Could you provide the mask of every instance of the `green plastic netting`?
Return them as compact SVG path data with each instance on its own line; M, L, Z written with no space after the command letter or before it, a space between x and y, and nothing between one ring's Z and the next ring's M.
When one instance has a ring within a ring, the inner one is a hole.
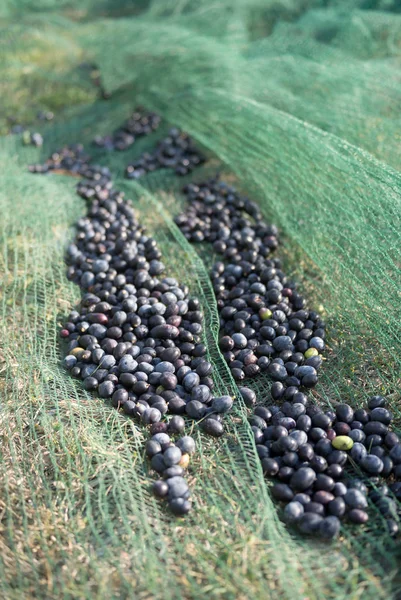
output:
M314 397L325 404L342 399L359 406L372 393L387 394L400 427L401 199L401 6L398 0L159 0L150 1L108 0L3 0L0 9L0 130L5 134L11 113L29 123L38 108L56 109L55 123L43 128L45 143L42 149L26 148L16 135L0 138L1 333L0 340L0 589L2 598L99 598L195 598L384 599L401 597L400 544L386 536L383 518L371 507L371 520L365 528L344 527L341 540L331 545L296 537L281 523L260 469L245 408L238 400L228 424L228 435L216 442L194 432L200 447L189 472L196 507L185 521L175 519L148 493L148 466L143 450L144 432L104 402L88 394L61 368L58 326L79 297L79 290L66 279L62 253L73 223L85 210L70 176L31 176L25 168L65 143L89 140L118 126L138 103L160 112L164 120L191 133L211 159L191 177L197 180L218 170L259 202L266 216L281 228L286 269L298 280L311 305L323 313L329 325L329 350ZM123 180L124 166L162 136L161 129L122 154L95 153L100 163L111 165L117 184L135 201L140 218L157 238L169 268L201 298L206 317L206 338L218 391L235 393L235 385L217 348L218 316L207 272L213 258L207 250L190 247L172 221L185 202L180 190L183 181L164 171L134 182ZM98 64L112 99L103 103L78 66L84 59ZM261 402L267 398L268 382L261 377L255 384Z

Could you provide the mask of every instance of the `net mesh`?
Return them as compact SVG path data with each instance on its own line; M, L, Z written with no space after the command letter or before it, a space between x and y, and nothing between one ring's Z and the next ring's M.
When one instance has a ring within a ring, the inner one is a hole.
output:
M3 598L292 598L397 598L401 590L398 572L400 543L387 537L382 517L371 507L372 518L364 529L346 526L339 541L330 545L294 536L280 521L278 508L271 500L254 447L245 407L238 401L227 423L228 434L216 443L193 430L200 449L191 464L189 481L196 507L184 521L170 516L148 491L149 467L143 452L144 431L100 399L91 396L61 368L57 328L79 299L79 290L66 280L63 253L73 222L84 212L84 202L74 193L75 178L63 176L32 176L25 165L45 159L56 147L112 132L138 103L163 115L164 126L123 153L92 152L100 163L110 165L117 184L134 200L139 216L159 242L168 270L200 297L205 315L205 337L218 393L235 392L235 385L217 347L218 315L207 271L214 259L208 248L190 246L172 221L186 203L180 188L186 180L200 180L218 171L259 203L266 217L281 228L285 269L298 280L311 306L324 314L329 327L327 359L314 395L317 402L328 404L340 399L358 406L372 393L386 393L400 427L399 389L400 383L400 180L401 16L397 0L202 1L100 2L4 1L1 6L1 86L4 103L0 126L6 133L10 111L30 123L38 107L58 110L55 123L41 129L46 140L42 150L24 146L17 136L1 137L0 233L1 237L1 330L0 590ZM162 137L170 122L193 136L210 159L188 179L160 171L135 182L123 180L124 167ZM79 66L84 59L98 64L111 99L102 103ZM261 402L268 398L268 381L261 377L254 384Z

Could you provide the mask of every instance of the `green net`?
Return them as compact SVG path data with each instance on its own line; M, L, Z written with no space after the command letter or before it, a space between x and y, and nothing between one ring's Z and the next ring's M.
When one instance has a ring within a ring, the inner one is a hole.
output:
M144 431L102 400L89 395L61 369L57 329L79 297L79 290L66 280L63 253L73 223L84 210L71 177L29 175L25 165L43 160L57 146L78 141L85 143L116 128L138 103L159 112L165 121L187 130L210 157L208 163L184 181L163 170L133 183L123 179L124 167L163 136L163 128L121 154L93 151L100 163L110 165L118 186L133 198L140 217L159 242L168 269L201 298L205 315L205 337L219 393L236 390L217 345L218 315L207 271L214 258L208 249L191 248L172 221L184 205L182 182L220 172L255 200L282 232L285 269L299 281L310 305L323 313L328 323L328 352L314 398L325 404L341 399L358 406L372 393L387 394L399 428L401 247L400 242L401 208L400 185L401 11L398 0L281 0L97 2L7 0L0 7L1 132L6 133L12 113L29 124L39 107L58 111L54 123L41 129L46 140L43 149L24 148L18 136L3 136L0 147L2 169L0 193L1 268L0 409L0 589L3 598L280 598L303 599L400 597L400 543L387 537L383 518L371 507L372 518L365 528L344 527L342 537L331 546L294 536L280 521L277 507L271 500L253 444L245 407L239 401L227 422L228 434L216 443L193 431L200 448L191 465L189 481L196 507L184 522L169 515L148 491L149 467L143 452ZM102 103L79 65L84 59L98 64L111 99ZM260 402L267 398L268 381L261 377L255 383Z

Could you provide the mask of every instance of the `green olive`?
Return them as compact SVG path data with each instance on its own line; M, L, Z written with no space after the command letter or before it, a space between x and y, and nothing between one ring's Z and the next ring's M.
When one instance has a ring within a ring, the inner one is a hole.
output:
M335 437L333 441L332 440L332 445L335 449L340 450L346 451L351 450L354 444L353 440L350 437L342 435Z
M307 359L313 357L318 356L319 353L317 349L313 348L309 348L304 354L304 357Z
M272 311L266 308L261 308L259 311L259 315L262 320L270 319L272 315Z

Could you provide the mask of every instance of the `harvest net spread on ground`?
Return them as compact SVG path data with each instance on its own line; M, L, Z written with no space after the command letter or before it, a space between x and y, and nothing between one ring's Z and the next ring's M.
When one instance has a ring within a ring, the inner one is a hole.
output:
M330 545L294 535L280 520L266 484L243 403L237 401L225 422L227 434L216 441L192 427L197 446L187 476L195 506L184 521L175 519L150 492L151 469L144 452L145 430L71 379L60 364L64 354L57 337L62 322L79 301L79 289L65 278L64 248L72 236L71 225L84 213L84 203L75 192L75 179L62 175L32 176L26 165L44 162L51 152L67 143L83 142L98 163L110 166L116 186L132 198L137 215L157 241L169 272L201 300L205 317L203 338L214 366L215 394L236 394L236 385L218 348L219 318L209 271L216 258L207 244L197 252L175 225L174 218L186 208L182 183L205 180L218 173L259 204L265 219L279 226L285 272L298 281L300 291L327 322L327 347L318 385L311 394L325 408L343 400L358 408L373 394L385 394L399 428L400 340L400 91L401 16L397 1L217 2L82 2L49 2L4 2L1 7L1 133L8 134L10 115L34 131L33 118L40 108L55 112L53 123L39 127L44 139L43 148L23 147L21 137L6 135L1 139L1 276L2 332L1 339L0 588L4 597L133 597L194 597L389 598L399 593L399 542L388 537L383 518L372 504L366 527L344 526L339 540ZM209 160L190 174L178 179L171 170L157 170L134 181L125 179L125 170L166 135L171 124L188 133ZM90 146L92 139L115 131L139 103L163 118L159 129L118 153ZM96 63L110 99L100 101L81 62ZM251 382L260 402L269 400L270 380L262 375Z

